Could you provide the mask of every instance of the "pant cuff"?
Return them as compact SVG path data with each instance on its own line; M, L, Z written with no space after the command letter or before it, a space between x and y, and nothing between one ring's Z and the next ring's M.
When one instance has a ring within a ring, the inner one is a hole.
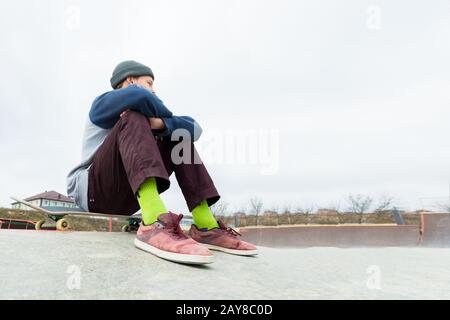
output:
M211 206L217 202L220 198L220 196L217 191L215 187L210 187L196 192L195 195L191 195L187 201L187 205L190 212L199 204L204 200L206 199L209 207L210 206Z
M150 170L143 170L141 171L140 171L136 178L131 182L131 187L134 195L137 195L136 194L140 187L148 178L155 177L157 185L158 193L162 193L168 189L169 189L170 185L170 180L168 176L162 173L155 173L154 171Z

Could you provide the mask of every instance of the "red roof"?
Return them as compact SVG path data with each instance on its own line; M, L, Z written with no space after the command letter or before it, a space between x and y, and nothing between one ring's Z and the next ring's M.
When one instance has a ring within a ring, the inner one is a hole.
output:
M57 201L61 201L73 203L75 201L70 198L55 191L44 191L46 192L35 195L31 197L26 198L25 201L30 201L38 199L43 199Z

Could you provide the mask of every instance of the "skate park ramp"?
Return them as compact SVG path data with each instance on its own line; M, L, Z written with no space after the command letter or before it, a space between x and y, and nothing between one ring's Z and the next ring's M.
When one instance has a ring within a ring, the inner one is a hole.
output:
M0 299L185 299L189 300L212 299L384 299L450 299L450 254L447 216L443 214L431 215L423 215L421 226L398 226L392 225L378 226L345 226L254 228L241 229L244 238L258 240L259 255L255 257L236 256L214 251L215 262L205 266L191 266L169 262L137 249L133 245L134 233L59 231L0 230ZM376 241L375 236L384 238Z
M0 230L0 299L184 299L189 300L256 299L450 299L450 268L450 248L392 247L341 248L333 247L281 248L259 247L259 255L255 257L244 257L215 252L215 262L206 266L191 266L169 262L137 249L133 245L134 235L130 233L33 231L17 230Z
M425 246L450 246L450 213L422 213L420 227L421 244Z
M273 247L306 247L317 246L340 247L388 246L416 246L419 242L419 226L376 225L353 225L349 226L345 225L339 226L309 226L283 227L244 228L239 230L245 240L264 246Z
M450 213L420 213L420 225L397 225L393 224L373 225L330 225L262 227L255 227L241 228L239 231L245 240L255 243L258 245L272 247L309 247L314 246L337 247L350 247L421 246L436 246L446 247L450 246Z

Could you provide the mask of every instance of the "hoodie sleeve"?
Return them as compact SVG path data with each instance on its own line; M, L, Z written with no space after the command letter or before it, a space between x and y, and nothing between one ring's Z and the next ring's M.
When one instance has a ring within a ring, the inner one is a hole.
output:
M102 128L107 129L112 128L119 119L120 115L124 110L129 109L140 112L148 117L157 117L161 118L165 117L170 118L173 114L153 92L135 85L131 85L125 88L106 92L95 99L90 110L89 115L91 122Z
M174 116L170 117L162 117L166 128L160 135L161 137L171 136L174 130L179 129L184 129L188 131L192 140L197 141L200 137L202 133L202 129L198 123L191 117L187 116Z

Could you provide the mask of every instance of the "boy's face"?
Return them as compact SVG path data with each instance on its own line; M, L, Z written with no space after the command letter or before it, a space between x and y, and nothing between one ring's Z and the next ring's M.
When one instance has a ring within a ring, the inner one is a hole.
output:
M131 82L127 81L126 80L123 87L125 87L131 84L135 84L139 86L149 90L154 93L155 93L154 87L154 83L153 79L149 76L142 76L131 79Z

